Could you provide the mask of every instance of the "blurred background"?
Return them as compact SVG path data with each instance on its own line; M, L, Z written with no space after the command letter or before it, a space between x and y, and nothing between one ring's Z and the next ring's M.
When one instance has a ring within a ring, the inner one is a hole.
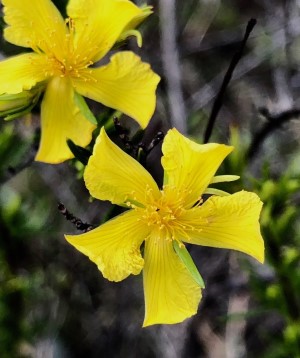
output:
M173 126L201 143L225 74L234 55L239 51L249 18L257 20L225 94L222 107L216 119L210 141L234 145L236 149L224 163L218 173L241 175L241 180L219 188L232 192L243 189L255 191L264 202L261 224L266 246L266 263L262 265L240 253L194 246L190 252L207 285L197 315L178 325L163 325L141 328L144 314L142 276L131 277L120 283L113 283L104 279L94 264L66 243L63 234L80 232L57 209L61 201L69 211L85 222L97 225L118 212L109 204L91 200L82 180L83 165L76 159L59 165L49 165L33 161L39 140L39 107L23 118L8 122L0 120L0 357L39 357L43 358L102 357L184 357L189 358L300 357L300 145L300 102L300 1L296 0L177 0L148 1L155 13L142 24L143 48L138 48L134 39L128 40L121 48L136 51L161 77L155 114L145 133L135 137L147 147L159 131L164 131ZM157 181L161 183L160 148L159 143L143 161ZM25 51L5 42L1 34L1 58ZM112 112L89 101L99 121L110 116ZM136 133L138 127L130 120L121 118L121 125L126 128L130 137ZM65 16L66 0L55 0L56 4ZM113 128L110 135L118 137ZM5 26L1 17L1 29Z

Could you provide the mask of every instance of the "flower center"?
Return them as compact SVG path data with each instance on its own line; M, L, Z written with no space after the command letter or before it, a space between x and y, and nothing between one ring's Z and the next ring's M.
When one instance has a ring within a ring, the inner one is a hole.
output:
M180 246L183 245L183 241L189 242L191 232L201 232L203 228L199 227L199 223L205 224L207 223L207 219L200 216L198 211L196 218L187 215L190 211L198 210L198 208L203 202L202 198L199 199L193 208L187 209L185 205L188 191L184 189L179 191L178 188L166 185L161 189L159 198L155 197L154 196L150 188L145 188L145 199L142 207L131 202L127 202L127 205L139 213L139 221L151 228L151 236L154 240L158 240L177 241Z
M47 70L47 75L50 76L71 77L84 80L86 82L91 80L96 81L91 75L92 71L88 69L93 63L87 53L78 50L75 45L74 39L75 31L73 19L69 18L65 20L69 30L65 35L64 46L63 51L59 51L56 47L56 51L50 50L46 54L48 58L49 67Z
M141 219L147 226L151 226L153 230L158 231L158 236L163 237L167 240L178 240L177 235L179 233L183 233L186 227L180 220L181 215L185 212L184 203L184 197L183 193L170 186L164 186L163 190L161 190L161 196L157 199L153 198L151 191L146 189L145 208L136 208L141 214Z
M54 76L67 77L80 78L84 79L89 77L86 76L92 72L88 70L84 74L84 71L93 63L90 61L85 64L82 60L78 62L79 56L73 55L68 55L60 60L54 57L49 57L49 61L50 67L52 71L51 75Z

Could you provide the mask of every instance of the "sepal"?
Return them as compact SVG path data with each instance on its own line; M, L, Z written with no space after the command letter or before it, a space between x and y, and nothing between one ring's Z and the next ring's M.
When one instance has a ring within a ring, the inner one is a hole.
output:
M82 164L87 165L89 158L92 154L90 151L82 147L75 144L71 139L67 139L67 144L69 148L73 154L75 158L81 162Z
M36 105L39 99L42 92L40 85L30 90L25 91L15 94L4 94L0 95L0 117L2 117L6 120L11 120L22 116L30 112L31 112L32 108Z
M173 241L173 247L176 253L191 275L195 281L200 287L201 288L205 288L204 280L203 279L193 261L188 251L184 245L183 243L181 247L177 241Z

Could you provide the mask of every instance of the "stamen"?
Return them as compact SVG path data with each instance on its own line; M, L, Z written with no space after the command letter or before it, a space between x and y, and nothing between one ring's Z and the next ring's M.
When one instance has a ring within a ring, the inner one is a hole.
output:
M190 240L189 233L192 232L201 231L195 226L195 222L191 221L190 223L185 219L183 222L182 218L186 210L184 206L187 190L178 191L177 188L169 186L164 186L160 193L159 199L153 195L153 189L148 186L147 185L144 192L145 197L144 198L145 207L141 208L141 207L134 209L141 213L139 221L143 221L148 227L152 227L153 229L158 231L158 237L167 241L177 241L182 247L181 239L188 241ZM199 203L202 202L200 197Z

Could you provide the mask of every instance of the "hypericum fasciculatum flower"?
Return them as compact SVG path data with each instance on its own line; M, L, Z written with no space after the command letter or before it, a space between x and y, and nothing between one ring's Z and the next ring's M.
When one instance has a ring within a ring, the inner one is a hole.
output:
M8 26L4 30L4 38L11 43L26 48L31 48L34 52L29 52L0 61L0 96L4 94L4 101L10 100L9 106L13 106L12 98L16 98L16 106L20 100L24 102L23 91L35 101L37 92L45 92L41 105L41 140L36 160L51 163L59 163L73 156L66 142L69 138L78 145L85 146L90 142L95 123L88 122L78 103L78 96L84 96L127 114L134 119L144 128L148 123L154 111L156 99L155 91L160 78L150 68L148 64L142 62L140 58L130 51L119 52L113 55L108 64L98 65L99 61L111 50L114 44L132 34L138 34L132 29L151 13L149 7L140 8L127 0L69 0L67 8L68 19L63 19L59 11L50 0L2 0L5 21ZM3 116L12 117L6 110ZM11 108L12 113L16 114L16 108ZM27 100L27 108L31 105Z
M161 191L151 175L135 160L124 152L109 139L103 128L95 144L93 155L90 158L84 174L85 184L93 197L128 207L128 211L108 221L90 232L74 236L66 235L67 241L92 260L107 279L113 281L121 281L131 274L138 275L143 269L143 276L145 300L145 317L143 326L158 324L170 324L180 322L196 313L201 296L201 283L192 271L191 266L184 258L185 243L237 250L256 258L261 263L264 259L264 244L260 232L259 219L262 203L255 193L241 191L231 195L207 186L214 183L233 180L239 178L234 176L215 176L216 171L226 156L232 151L233 147L220 144L198 144L181 135L176 129L169 130L164 140L162 148L163 153L162 164L164 171L164 183ZM223 194L213 195L203 202L203 194Z

